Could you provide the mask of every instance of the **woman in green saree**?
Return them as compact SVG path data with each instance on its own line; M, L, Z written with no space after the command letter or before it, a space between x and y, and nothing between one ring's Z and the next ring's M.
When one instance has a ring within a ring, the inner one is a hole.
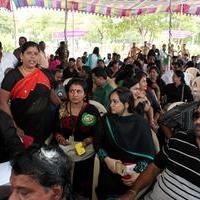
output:
M154 157L155 151L151 134L150 128L146 120L141 116L134 112L134 102L132 94L127 88L116 88L110 95L110 112L103 117L103 121L98 126L95 137L94 144L95 149L100 159L100 172L98 181L98 185L96 190L97 194L99 200L112 199L117 199L121 195L128 191L130 187L134 182L139 174L143 172ZM133 166L132 170L126 171L126 165Z

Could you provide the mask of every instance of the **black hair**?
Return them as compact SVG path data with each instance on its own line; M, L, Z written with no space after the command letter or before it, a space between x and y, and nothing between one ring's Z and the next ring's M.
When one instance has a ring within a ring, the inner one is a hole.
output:
M0 41L0 47L2 50L2 43Z
M177 63L180 65L177 67L181 68L184 64L183 60L179 59L178 58Z
M72 62L76 62L75 58L69 58L69 62L72 61Z
M92 70L91 70L90 66L85 65L84 64L82 68L87 74L91 74Z
M141 53L139 53L138 56L138 60L140 60L146 62L146 58L145 55L144 55Z
M95 55L99 56L99 47L95 47L93 50L93 54L97 54Z
M22 46L21 49L21 53L24 54L27 49L31 47L35 47L39 50L37 51L40 51L39 46L38 44L32 41L27 41L29 42L25 42Z
M153 70L155 70L159 75L159 71L156 65L152 65L148 70L148 74L149 73Z
M128 88L124 87L119 87L115 89L110 93L109 98L110 100L111 95L115 93L117 93L117 96L118 94L120 100L123 104L128 103L129 106L128 109L129 112L132 113L134 112L134 98L132 93Z
M175 70L174 73L177 77L181 78L181 82L182 84L186 84L185 81L184 77L185 79L184 73L180 70Z
M46 43L44 41L40 41L39 44L39 45L44 44Z
M62 73L63 73L63 70L59 68L56 68L55 71L55 75L57 72Z
M133 78L130 78L125 81L124 80L123 86L129 89L140 82L138 80L136 77L131 77Z
M47 146L43 146L41 147L37 146L33 146L28 149L22 153L17 155L13 160L11 163L12 169L14 174L17 175L28 175L35 179L44 187L49 188L55 185L58 185L62 187L64 192L63 193L63 198L65 195L65 197L69 196L71 184L71 169L72 165L71 161L68 157L59 147Z
M134 63L134 65L140 69L142 69L142 67L141 63L137 60L135 60Z
M147 74L146 73L142 71L138 71L135 76L135 77L138 81L139 83L140 81L143 77L147 77Z
M20 36L19 39L24 39L25 41L26 42L27 42L27 38L23 36Z
M107 74L105 69L101 67L96 67L92 70L92 74L93 74L97 77L104 77L102 78L107 79Z
M74 84L75 85L80 85L83 89L86 96L85 102L86 101L87 103L89 99L87 98L89 98L88 95L88 85L86 81L84 79L80 78L72 78L67 84L65 87L65 90L67 95L67 99L69 102L69 93L68 95L70 87Z
M116 75L115 79L115 83L117 83L118 85L119 81L123 80L123 82L126 82L128 78L129 79L134 76L135 72L134 65L129 64L125 65L121 67Z
M103 59L99 59L97 62L97 64L101 62L105 63L104 62L104 60Z
M112 57L119 55L118 54L114 52L113 54L112 52Z
M27 41L29 42L25 42L21 47L21 53L24 54L27 49L31 47L36 47L39 52L40 50L39 45L36 43L32 41ZM20 67L22 65L22 61L19 61L16 66L16 68Z
M188 68L193 67L195 67L195 65L192 61L188 61L186 65L184 65Z

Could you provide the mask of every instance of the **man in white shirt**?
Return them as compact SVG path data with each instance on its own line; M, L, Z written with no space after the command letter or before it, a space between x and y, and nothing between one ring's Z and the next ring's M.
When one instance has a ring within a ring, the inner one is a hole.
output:
M172 83L173 83L173 77L172 79L174 72L174 70L179 70L183 71L182 65L178 62L174 62L173 64L172 62L171 69L167 71L165 71L165 72L161 77L161 78L165 83L166 85ZM185 76L184 78L187 86L188 84L190 87L190 84L192 77L190 77L190 74L189 74L185 72L184 71L184 76Z
M2 81L4 77L4 76L8 69L13 68L14 68L18 61L18 60L14 55L13 53L3 53L3 48L1 42L0 43L0 56L1 54L0 59L0 86Z

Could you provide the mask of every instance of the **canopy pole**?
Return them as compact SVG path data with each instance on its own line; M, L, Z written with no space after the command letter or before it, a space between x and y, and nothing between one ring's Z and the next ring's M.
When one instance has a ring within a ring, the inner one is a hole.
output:
M65 7L65 23L64 32L65 46L65 64L68 60L68 43L67 34L67 30L68 16L68 9L67 0L66 0Z
M168 48L170 51L171 47L171 43L172 31L171 33L172 29L172 0L169 0L169 37L168 44L169 48ZM171 66L171 57L169 57L168 62L168 67L167 71L169 71ZM169 51L168 54L170 53Z
M74 11L73 9L72 17L73 25L72 23L73 27L73 56L74 58L75 46L75 33L74 35L75 28L75 24L74 15Z
M11 2L11 9L13 18L14 32L14 37L15 45L15 49L17 46L17 35L16 37L17 32L16 23L16 19L14 9L13 1L9 1Z

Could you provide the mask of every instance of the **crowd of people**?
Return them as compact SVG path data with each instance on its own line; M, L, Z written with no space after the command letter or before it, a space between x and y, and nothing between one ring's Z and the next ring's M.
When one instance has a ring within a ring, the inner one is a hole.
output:
M146 41L140 49L134 42L126 58L122 62L120 54L114 53L108 53L107 58L101 57L100 49L96 46L91 54L84 52L82 56L76 58L70 57L70 53L66 47L65 42L61 42L56 52L48 57L45 52L45 41L37 43L28 40L24 37L19 37L19 47L12 53L3 53L1 42L0 45L0 135L0 163L11 161L12 173L10 178L11 190L4 199L16 200L20 199L33 200L73 200L94 200L93 179L95 168L95 156L98 156L100 164L97 185L95 189L95 198L99 200L132 200L138 198L138 194L145 188L145 192L140 198L146 200L163 200L182 199L195 200L200 199L200 111L198 102L189 118L180 122L186 124L193 123L192 129L183 128L182 124L177 125L175 121L182 117L180 113L190 108L194 101L194 97L187 69L192 68L200 69L200 56L190 56L185 44L176 52L173 45L168 46L164 44L160 50L153 44L151 49ZM170 114L168 110L171 103L182 102L185 107L177 113ZM173 123L172 125L166 121L166 112Z

